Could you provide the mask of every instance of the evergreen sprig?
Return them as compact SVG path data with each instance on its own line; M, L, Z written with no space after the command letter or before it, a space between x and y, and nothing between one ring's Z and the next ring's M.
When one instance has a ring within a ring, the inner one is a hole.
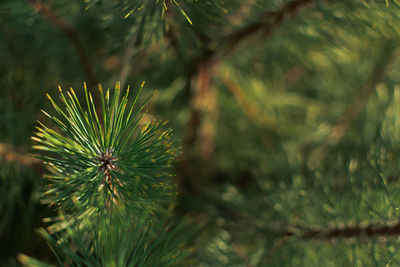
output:
M41 157L50 167L51 174L47 176L50 186L45 194L48 203L60 206L62 210L78 215L90 209L94 209L98 211L109 210L112 206L127 207L140 211L155 206L156 201L163 197L170 188L165 178L169 175L167 171L174 158L174 152L169 140L171 129L161 131L160 127L164 125L159 122L142 123L144 104L134 111L143 83L131 104L129 100L129 87L121 98L120 84L118 82L112 95L108 89L105 93L100 85L101 111L97 111L92 95L84 85L86 107L82 105L72 87L65 95L59 86L60 96L63 107L59 106L54 99L47 95L57 113L56 117L44 111L42 112L59 127L59 133L39 122L36 134L32 138L35 144L33 148L46 152Z
M86 266L90 267L113 266L188 266L188 257L191 252L190 249L185 248L185 244L198 230L198 228L183 222L179 223L167 223L163 220L157 221L158 225L146 217L127 218L118 213L118 216L97 218L96 225L90 228L70 227L66 227L66 236L59 233L53 236L43 229L39 231L45 238L55 254L59 263L57 266L64 266L65 262L70 266ZM49 266L25 255L19 255L19 260L27 266ZM91 224L87 217L83 221L84 224ZM159 224L164 225L161 229ZM71 243L75 245L72 248Z
M114 226L103 219L100 227L94 227L88 232L81 232L78 230L69 229L69 240L62 239L59 243L49 235L43 232L49 243L61 258L70 258L77 267L81 263L86 266L177 266L187 255L189 251L183 247L184 243L191 234L188 229L184 229L184 224L172 225L167 225L163 230L157 230L153 223L142 218L123 222L114 222L118 227ZM77 247L78 255L71 250L68 241L72 241ZM85 236L90 236L91 238L87 240L81 238Z

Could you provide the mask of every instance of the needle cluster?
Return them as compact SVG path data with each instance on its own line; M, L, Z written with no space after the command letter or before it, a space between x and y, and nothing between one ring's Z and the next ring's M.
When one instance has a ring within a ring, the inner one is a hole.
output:
M129 87L121 98L120 84L117 84L113 93L108 90L104 93L100 85L101 113L95 105L91 93L84 87L86 106L82 105L73 89L68 90L66 97L59 87L61 101L63 106L58 105L55 100L48 96L56 112L54 116L42 111L59 129L55 130L40 123L33 139L35 148L47 153L41 157L49 167L50 173L47 177L49 182L49 187L45 194L48 203L59 206L63 210L73 214L81 214L86 211L93 210L109 209L113 205L131 208L140 211L156 206L159 199L167 196L170 188L166 179L169 175L168 170L174 158L174 153L169 140L171 130L161 131L161 122L142 122L144 105L133 111L143 85L134 99L129 101Z

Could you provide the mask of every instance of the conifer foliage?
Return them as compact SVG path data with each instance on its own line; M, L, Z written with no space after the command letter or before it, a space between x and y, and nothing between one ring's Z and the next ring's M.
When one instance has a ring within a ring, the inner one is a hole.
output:
M53 116L43 111L60 129L60 133L40 123L36 137L31 138L36 144L34 148L47 152L42 158L53 169L53 174L49 176L49 189L46 193L51 199L51 204L57 205L66 210L73 210L77 208L78 213L93 208L98 209L100 205L111 205L116 202L138 210L145 210L156 204L154 198L158 199L163 197L168 183L165 178L169 175L167 171L174 157L174 153L169 140L171 130L160 132L160 122L151 122L144 125L140 125L144 113L140 114L144 106L136 110L134 108L139 96L140 90L130 104L129 97L129 87L121 97L121 85L117 84L112 96L109 89L105 92L99 87L101 98L101 114L97 113L92 95L85 86L85 104L81 104L73 89L68 90L66 98L60 87L60 98L65 108L62 108L47 94L58 116Z
M400 0L394 0L103 0L0 0L0 266L246 266L399 266L400 206ZM150 98L156 88L157 96Z
M150 216L160 204L160 200L172 192L168 172L175 155L170 140L171 128L161 132L161 123L153 121L143 124L142 120L144 105L135 109L143 83L135 97L131 100L129 96L130 87L123 94L118 82L112 94L109 89L105 93L100 85L101 111L96 108L92 95L84 84L85 104L80 102L72 87L65 96L60 86L59 91L62 108L48 95L56 114L53 116L46 112L41 111L59 128L58 132L39 122L36 134L32 139L35 143L34 148L45 152L41 157L49 167L48 188L42 200L51 205L57 207L62 220L56 218L49 232L55 234L56 239L43 229L42 234L53 248L61 264L68 262L74 266L152 266L177 265L186 251L179 248L183 240L177 236L177 229L183 225L167 225L165 229L158 229L157 236ZM21 255L20 260L30 266L43 264L27 256ZM72 249L70 244L75 244L76 248ZM163 223L158 217L158 222Z

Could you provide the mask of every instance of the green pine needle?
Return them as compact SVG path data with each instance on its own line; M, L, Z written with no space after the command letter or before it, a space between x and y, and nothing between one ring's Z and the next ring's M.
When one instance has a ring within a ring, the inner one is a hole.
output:
M85 104L81 104L77 96L72 88L64 94L59 86L61 105L57 104L53 98L47 95L56 112L54 116L42 111L60 130L54 130L41 123L36 127L37 131L32 139L35 145L33 147L44 152L41 157L50 167L51 174L47 176L50 182L49 187L45 194L47 203L59 206L64 210L76 211L80 214L91 208L107 210L116 205L120 207L129 207L139 211L155 206L156 201L168 195L166 192L171 188L167 182L168 170L174 158L174 151L169 140L171 130L160 131L160 127L164 125L159 122L141 123L144 105L134 110L144 83L140 87L139 91L131 102L129 95L129 88L123 93L118 82L113 93L108 89L105 93L100 85L99 87L101 98L101 113L97 110L91 94L84 85L85 97Z
M108 266L189 266L187 258L192 251L185 247L185 243L197 233L198 228L186 222L176 223L167 223L163 220L158 222L163 226L159 227L146 217L141 217L129 218L122 216L117 216L109 218L105 217L96 219L96 226L82 229L79 227L67 227L65 231L67 235L63 235L57 234L53 236L43 229L39 230L55 253L61 267L66 262L70 263L70 266L91 266L95 267ZM87 217L83 222L89 224ZM71 244L74 244L74 249L71 249ZM28 261L25 256L22 260Z

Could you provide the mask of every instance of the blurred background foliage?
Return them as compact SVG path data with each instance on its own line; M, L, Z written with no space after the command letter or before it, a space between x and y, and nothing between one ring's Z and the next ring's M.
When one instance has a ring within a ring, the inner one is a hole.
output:
M174 144L182 149L175 170L178 195L172 209L174 218L191 217L202 226L202 231L192 243L191 263L195 266L321 266L400 266L398 237L400 233L399 209L400 201L400 68L399 59L400 3L396 0L337 0L252 0L247 1L197 0L83 0L1 0L0 5L0 188L0 231L1 265L17 266L16 254L23 253L49 263L57 263L45 243L33 230L45 225L41 219L54 212L38 202L43 168L31 155L30 139L36 120L44 120L41 109L48 110L51 104L44 97L45 93L55 94L58 83L64 88L73 87L78 94L83 95L83 80L97 95L96 84L112 88L116 82L137 88L142 81L147 81L143 95L157 93L148 107L147 121L153 118L167 120L174 131Z

